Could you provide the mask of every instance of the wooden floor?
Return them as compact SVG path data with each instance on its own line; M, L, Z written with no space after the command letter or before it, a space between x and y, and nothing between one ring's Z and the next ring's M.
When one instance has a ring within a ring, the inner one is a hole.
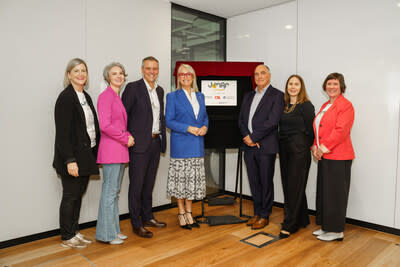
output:
M156 218L168 222L167 228L154 230L154 237L150 239L142 239L132 234L129 220L121 220L121 228L123 233L129 235L124 245L112 245L96 242L83 250L61 248L59 236L29 243L0 250L0 266L93 266L230 266L374 266L400 266L400 237L350 225L346 226L344 242L325 242L319 241L312 235L312 231L318 228L315 224L315 218L311 215L311 225L286 239L277 241L262 248L258 248L239 241L257 232L242 224L215 226L202 225L200 229L194 229L190 231L179 228L177 224L177 208L155 213ZM263 231L278 236L283 215L282 209L274 208L269 224ZM238 214L238 205L227 207L206 207L206 215ZM252 202L244 200L244 213L251 214ZM94 239L95 227L81 231L88 236ZM194 208L195 214L200 212L200 203L195 203Z

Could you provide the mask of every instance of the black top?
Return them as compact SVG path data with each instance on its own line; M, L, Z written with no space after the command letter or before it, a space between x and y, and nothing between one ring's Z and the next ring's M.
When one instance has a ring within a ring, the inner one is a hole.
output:
M304 133L311 138L309 140L314 140L313 122L315 115L315 110L313 104L308 101L301 104L297 104L292 112L288 113L284 112L279 123L279 132L281 136L286 135L290 135L298 133ZM289 104L289 108L293 105Z

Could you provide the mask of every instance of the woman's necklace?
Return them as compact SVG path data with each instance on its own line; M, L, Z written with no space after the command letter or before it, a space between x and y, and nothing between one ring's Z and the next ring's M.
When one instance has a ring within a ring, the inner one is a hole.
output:
M293 103L292 105L289 109L289 105L291 104L286 105L285 110L284 108L284 113L291 113L295 108L298 103L297 101L294 105Z

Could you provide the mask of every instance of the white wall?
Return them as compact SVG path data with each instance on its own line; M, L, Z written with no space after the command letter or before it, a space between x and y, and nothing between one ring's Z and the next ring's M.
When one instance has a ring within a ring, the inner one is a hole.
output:
M400 54L399 50L400 44L400 9L396 5L395 1L354 0L350 1L341 0L332 5L327 1L306 0L299 2L299 41L298 72L305 77L314 104L319 108L326 98L321 89L321 84L328 73L338 71L344 74L348 89L345 96L352 101L356 112L354 125L352 131L352 137L356 155L352 168L352 176L347 217L369 222L399 228L399 225L394 225L395 212L396 180L400 91ZM315 179L310 179L309 185L315 190Z
M81 57L88 62L90 85L88 92L96 103L97 97L101 90L103 67L112 61L119 61L126 66L129 81L139 79L141 59L151 54L160 60L160 71L159 84L169 91L170 77L170 20L171 9L169 1L159 0L106 1L82 0L59 1L45 0L31 1L25 0L21 1L3 0L0 4L0 30L2 34L0 74L3 94L0 100L0 121L1 125L0 152L1 173L0 186L0 209L2 214L0 224L0 242L7 240L58 228L58 212L62 189L60 181L51 165L53 156L54 136L54 120L53 116L55 100L62 89L62 81L67 62L74 57ZM96 220L102 180L96 179L90 181L83 203L80 223ZM166 176L169 158L168 151L161 161L154 191L154 207L171 202L166 196ZM127 197L128 177L127 170L123 182L120 199L120 214L128 212Z
M297 22L297 6L295 2L291 2L286 4L276 6L227 19L227 61L262 61L271 68L271 84L283 92L287 77L296 72L296 46L297 34L296 30ZM236 173L237 153L237 149L229 149L226 154L226 172L227 176L226 186L226 190L234 191L235 187L235 182L234 178ZM277 159L275 166L274 186L275 194L275 201L283 202L283 194L280 177L279 160ZM248 183L246 168L243 161L243 194L251 195ZM293 29L286 29L285 25L291 25Z
M392 227L400 228L400 178L397 172L399 161L398 156L399 142L400 66L400 30L400 8L396 6L396 1L370 1L355 0L351 1L339 0L333 5L331 1L311 0L300 0L235 17L228 19L228 60L262 60L272 68L272 84L282 89L288 76L296 72L303 76L310 97L317 110L327 99L320 86L328 73L336 71L344 74L348 89L345 96L352 101L356 112L355 122L351 132L357 158L353 161L351 185L347 217ZM316 165L314 161L311 167L307 191L310 208L315 209ZM290 34L281 27L287 23L289 17L298 22L291 31L295 39L285 39ZM282 190L276 190L275 200L282 202ZM275 174L275 188L281 187L279 175ZM268 45L277 40L282 40L278 46ZM238 38L248 34L250 38ZM227 171L231 163L227 159ZM231 185L227 185L227 190L232 190ZM270 30L271 24L274 29Z

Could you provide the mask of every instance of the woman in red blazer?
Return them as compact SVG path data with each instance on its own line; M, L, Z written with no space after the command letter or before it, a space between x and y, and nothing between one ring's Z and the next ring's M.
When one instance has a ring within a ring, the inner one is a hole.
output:
M352 126L354 121L354 109L350 101L343 96L346 88L343 75L339 73L331 73L326 78L323 84L323 89L329 97L329 101L323 104L320 110L314 120L314 129L315 139L312 148L313 155L318 161L317 187L316 208L317 212L316 217L317 224L322 226L322 228L312 233L320 240L324 241L343 240L343 236L350 182L352 161L355 157L350 135Z

